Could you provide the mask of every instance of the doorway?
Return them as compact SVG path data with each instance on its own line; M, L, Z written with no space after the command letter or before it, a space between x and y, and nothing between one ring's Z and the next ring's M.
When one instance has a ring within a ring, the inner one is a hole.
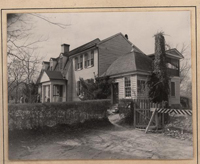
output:
M119 100L119 94L118 83L113 83L113 104L117 104Z

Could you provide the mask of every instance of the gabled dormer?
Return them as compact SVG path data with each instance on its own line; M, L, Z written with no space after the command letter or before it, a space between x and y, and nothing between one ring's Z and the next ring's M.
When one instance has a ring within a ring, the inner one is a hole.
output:
M48 70L50 65L50 62L44 61L42 63L42 70Z
M49 70L52 71L55 69L57 63L57 59L55 58L50 58L50 65Z

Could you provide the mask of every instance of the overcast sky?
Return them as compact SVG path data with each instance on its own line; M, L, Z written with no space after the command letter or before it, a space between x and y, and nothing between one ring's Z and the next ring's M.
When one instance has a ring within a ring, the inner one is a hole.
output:
M110 12L88 13L60 13L42 14L50 20L54 22L62 23L69 25L64 29L60 28L45 21L41 19L34 17L32 19L34 23L33 33L36 37L39 36L47 37L48 40L40 43L40 48L38 53L45 56L44 60L48 61L52 57L58 57L61 50L60 45L64 43L70 44L70 50L71 50L96 38L98 38L101 40L120 32L128 35L130 41L143 51L144 53L149 54L154 53L154 35L158 32L162 31L166 34L165 36L166 42L170 44L173 48L179 45L178 48L180 50L182 44L188 45L188 54L190 55L191 44L190 29L190 11L171 11L169 12Z

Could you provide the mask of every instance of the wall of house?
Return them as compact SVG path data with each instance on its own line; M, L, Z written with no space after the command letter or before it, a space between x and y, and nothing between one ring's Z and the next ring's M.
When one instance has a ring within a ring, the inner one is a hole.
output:
M136 90L137 94L137 98L140 99L147 99L148 97L148 88L146 85L145 91L142 93L138 93L138 91ZM147 75L137 75L136 85L135 89L136 88L137 89L138 86L137 85L138 85L137 81L140 80L145 80L143 81L147 82Z
M41 78L40 83L41 83L45 82L50 81L50 80L47 74L45 73L47 72L44 72Z
M72 62L71 70L72 68L71 73L71 75L67 77L71 78L70 79L69 81L70 81L68 85L70 87L72 87L72 91L69 91L69 96L73 96L68 98L70 99L69 100L75 101L79 101L80 100L77 95L77 80L78 82L80 77L84 79L84 80L93 78L94 80L94 75L97 75L98 73L98 52L96 48L94 51L94 66L88 68L84 68L85 67L84 64L85 64L84 61L85 61L84 58L84 54L85 52L81 55L83 55L83 65L83 69L79 70L75 70L75 58L77 55L74 56L70 59L71 64ZM89 53L92 51L90 50L89 49L87 53ZM77 54L80 55L82 54Z
M68 81L67 82L67 87L66 85L67 89L67 94L66 92L67 96L66 94L67 98L67 101L70 102L72 101L73 95L72 97L73 93L73 80L74 82L73 77L74 77L73 73L74 75L73 66L73 61L72 63L73 58L69 59L69 60L66 67L67 68L66 73L66 75L65 76Z
M115 78L114 81L116 83L118 83L119 99L123 99L126 98L125 95L125 81L124 77L118 77L120 78ZM137 97L137 76L135 75L130 75L131 77L131 97L132 99L136 99Z
M119 56L127 53L131 51L132 47L130 43L121 35L116 35L118 36L114 37L111 39L98 45L99 49L99 76L101 76L108 68Z
M169 100L169 105L174 106L175 107L180 105L180 78L178 77L172 77L171 80L171 82L175 82L175 96L172 97L170 93ZM170 86L171 88L171 83Z
M47 86L51 86L51 82L49 81L47 82L43 82L42 85L42 95L41 102L44 103L45 101L45 94L44 87ZM51 100L51 93L52 95L51 91L51 87L50 90L50 97L47 98L50 98L50 102Z

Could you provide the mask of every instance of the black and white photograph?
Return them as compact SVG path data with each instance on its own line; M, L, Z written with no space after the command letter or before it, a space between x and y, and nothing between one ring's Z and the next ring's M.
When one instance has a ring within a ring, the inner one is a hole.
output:
M167 160L176 159L193 159L194 155L193 151L192 94L192 77L191 56L192 52L191 21L191 11L183 10L175 11L157 10L153 11L144 11L66 12L55 12L7 13L7 57L8 123L8 160L71 160L96 159L100 160L113 159L163 159Z

